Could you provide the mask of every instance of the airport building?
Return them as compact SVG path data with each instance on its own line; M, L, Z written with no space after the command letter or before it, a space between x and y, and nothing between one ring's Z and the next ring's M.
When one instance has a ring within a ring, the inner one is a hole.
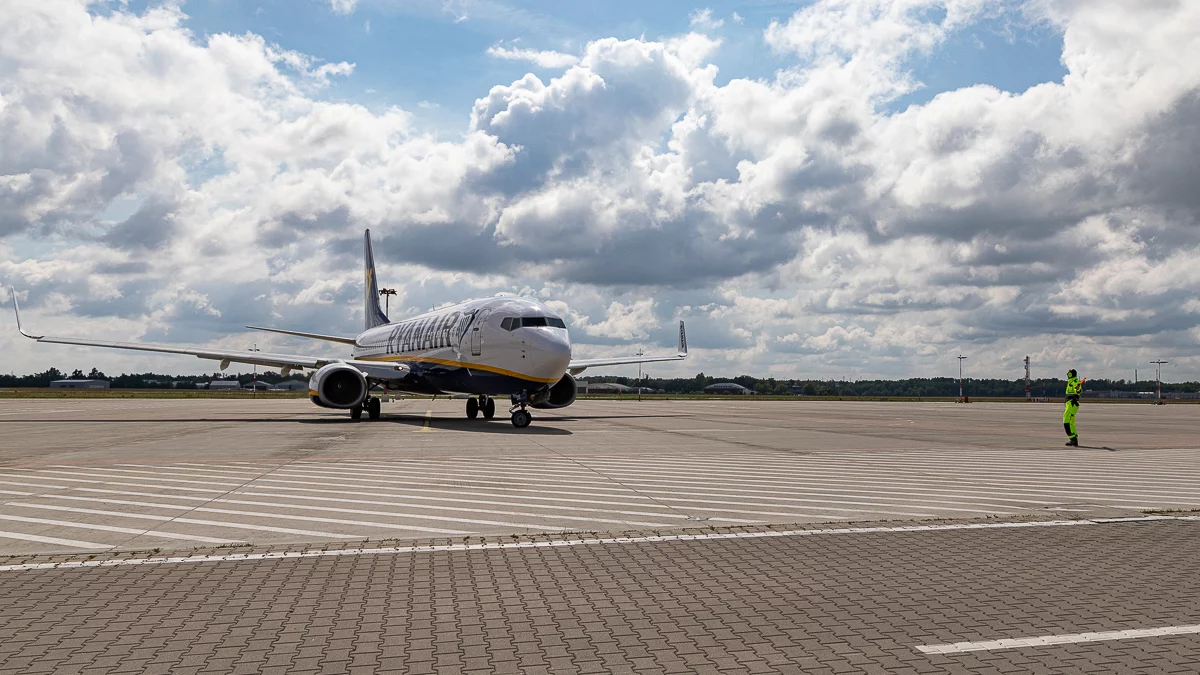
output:
M293 391L308 391L308 382L297 379L289 379L278 383L273 387L278 390Z
M703 392L707 394L738 395L750 395L755 392L741 385L731 382L722 382L720 383L715 383L704 388Z
M212 390L221 390L230 391L239 390L242 388L238 380L214 380L209 382L206 388Z
M110 382L106 380L76 379L60 380L52 381L49 386L53 388L86 389L106 389L110 388Z
M592 383L582 380L577 382L577 392L583 394L639 394L639 387L630 386L617 383L598 382ZM640 387L640 393L661 393L661 391L648 387Z

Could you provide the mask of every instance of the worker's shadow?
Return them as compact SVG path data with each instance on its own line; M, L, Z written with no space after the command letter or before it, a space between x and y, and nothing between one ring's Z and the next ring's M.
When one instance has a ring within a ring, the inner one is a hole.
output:
M1117 452L1119 451L1115 448L1104 446L1094 446L1080 445L1076 447L1079 449L1084 449L1099 450L1113 452Z

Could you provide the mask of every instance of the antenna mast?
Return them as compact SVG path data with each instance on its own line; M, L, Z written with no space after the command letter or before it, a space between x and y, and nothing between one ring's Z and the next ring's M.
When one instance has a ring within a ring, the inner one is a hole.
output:
M1170 363L1160 359L1153 361L1149 362L1156 365L1156 401L1161 404L1161 366Z

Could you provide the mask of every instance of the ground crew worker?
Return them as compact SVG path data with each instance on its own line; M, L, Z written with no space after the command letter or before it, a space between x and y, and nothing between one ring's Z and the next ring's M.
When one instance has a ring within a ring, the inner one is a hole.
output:
M1075 369L1070 369L1068 373L1066 388L1066 400L1063 418L1064 428L1069 439L1065 446L1078 446L1078 438L1076 424L1076 415L1079 408L1082 386L1086 379L1080 380Z

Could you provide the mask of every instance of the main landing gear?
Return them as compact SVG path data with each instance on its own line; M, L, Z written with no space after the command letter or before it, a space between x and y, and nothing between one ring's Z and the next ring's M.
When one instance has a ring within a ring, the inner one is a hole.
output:
M466 404L466 414L469 419L474 419L482 412L484 419L492 419L495 414L495 400L489 397L481 395L477 398L468 398Z
M529 426L532 420L532 416L526 408L529 402L528 393L523 390L518 394L514 394L510 396L512 407L510 411L511 415L511 421L514 427L519 428L524 428Z
M381 400L377 397L369 397L358 407L352 408L350 411L352 419L356 421L360 421L365 410L370 420L379 420L381 413Z

